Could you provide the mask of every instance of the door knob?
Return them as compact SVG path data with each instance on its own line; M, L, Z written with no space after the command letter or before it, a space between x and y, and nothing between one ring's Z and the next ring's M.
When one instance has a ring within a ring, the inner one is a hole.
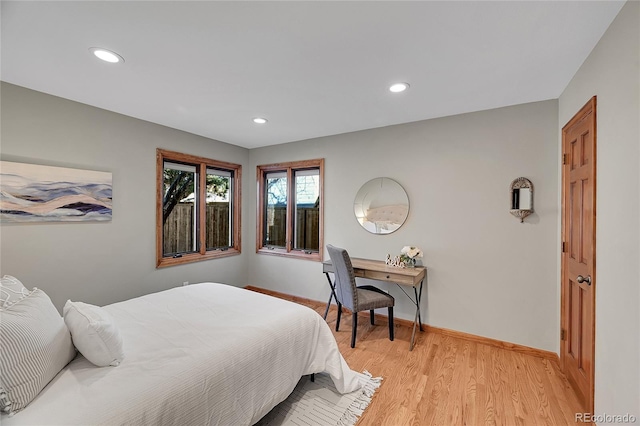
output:
M587 285L591 285L591 278L590 276L584 277L582 275L578 275L576 279L577 282L580 283L587 283Z

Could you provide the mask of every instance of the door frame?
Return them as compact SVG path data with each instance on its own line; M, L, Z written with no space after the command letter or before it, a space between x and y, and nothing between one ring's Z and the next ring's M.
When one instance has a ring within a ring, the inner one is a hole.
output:
M586 397L585 412L594 413L595 373L596 302L596 232L597 169L597 120L596 111L597 97L593 96L565 125L562 129L562 149L561 160L562 168L561 221L561 236L562 240L561 259L561 311L560 364L562 372L566 371L566 356L568 342L565 331L568 327L568 319L565 304L567 294L568 271L567 258L569 251L564 249L566 242L569 241L568 210L566 202L569 176L568 169L570 165L568 161L565 162L565 153L567 153L567 129L571 127L591 113L593 122L593 160L591 166L591 170L593 178L593 209L591 265L591 311L592 330L591 341L591 367L588 373L589 387Z

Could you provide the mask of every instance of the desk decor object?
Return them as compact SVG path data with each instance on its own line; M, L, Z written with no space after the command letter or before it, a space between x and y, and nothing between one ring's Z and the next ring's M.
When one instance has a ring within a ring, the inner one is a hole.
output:
M417 247L411 246L406 246L401 249L401 254L392 258L390 254L387 253L386 264L390 266L404 268L413 268L416 266L416 262L417 258L423 258L423 253L421 249Z
M0 189L2 193L0 200L0 223L39 222L51 222L108 221L112 219L112 173L104 172L0 161Z
M523 223L525 218L533 213L533 184L528 178L520 177L512 181L510 188L510 200L511 204L510 213L517 218L519 218L521 223Z

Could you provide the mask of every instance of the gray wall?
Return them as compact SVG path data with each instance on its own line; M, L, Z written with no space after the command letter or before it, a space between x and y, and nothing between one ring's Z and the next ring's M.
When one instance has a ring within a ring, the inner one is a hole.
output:
M593 95L597 95L597 216L596 247L597 263L595 287L596 291L596 375L595 414L633 414L640 417L640 227L640 157L639 101L640 97L640 2L628 1L559 99L559 122L562 127Z
M425 251L424 264L430 268L424 305L425 323L549 350L558 351L558 294L557 290L558 188L557 101L548 101L251 150L241 148L4 83L2 87L2 160L111 171L114 179L114 214L112 223L62 223L27 225L1 225L1 273L19 276L28 286L39 286L49 293L58 307L68 298L101 305L178 285L185 281L218 281L240 286L250 284L318 300L328 299L328 288L319 263L255 254L255 165L297 159L325 158L325 242L347 247L352 255L383 260L387 253L397 254L404 245L417 245ZM155 270L155 149L159 147L243 164L243 252L241 256ZM377 176L390 176L405 187L412 207L406 225L389 236L371 235L359 226L353 214L353 199L360 185ZM528 177L535 185L535 213L523 224L509 214L509 183L518 176ZM412 320L413 307L397 288L386 286L397 298L396 316Z
M557 284L558 266L558 181L557 100L548 101L370 130L250 150L250 169L260 164L325 157L325 243L346 247L352 256L384 260L387 253L398 254L404 245L417 245L425 251L424 264L429 268L427 294L423 301L425 323L557 352L559 344L558 327L559 321ZM392 235L373 235L361 228L354 217L353 202L359 187L367 181L378 176L392 177L404 187L410 199L410 214L404 226ZM328 284L317 262L254 254L254 247L246 246L251 254L250 284L317 300L328 300ZM529 178L535 186L535 213L522 224L510 214L509 184L520 175ZM396 316L413 320L414 309L399 289L382 284L396 297ZM255 201L244 210L255 221Z
M39 287L48 293L59 309L67 299L102 305L180 285L184 282L216 281L241 286L246 284L248 276L242 262L245 255L155 270L155 205L156 147L242 164L244 180L254 180L254 173L247 169L248 150L114 113L8 84L2 83L1 102L2 124L0 145L3 160L113 172L113 221L106 223L3 224L0 228L1 250L0 273L18 276L28 287Z

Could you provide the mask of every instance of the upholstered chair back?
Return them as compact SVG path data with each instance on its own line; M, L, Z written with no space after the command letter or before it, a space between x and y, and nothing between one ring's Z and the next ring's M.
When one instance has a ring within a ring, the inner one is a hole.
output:
M335 290L338 302L347 308L353 311L358 305L357 297L356 282L354 273L350 257L345 249L336 247L331 245L327 245L327 249L332 262L335 278Z

